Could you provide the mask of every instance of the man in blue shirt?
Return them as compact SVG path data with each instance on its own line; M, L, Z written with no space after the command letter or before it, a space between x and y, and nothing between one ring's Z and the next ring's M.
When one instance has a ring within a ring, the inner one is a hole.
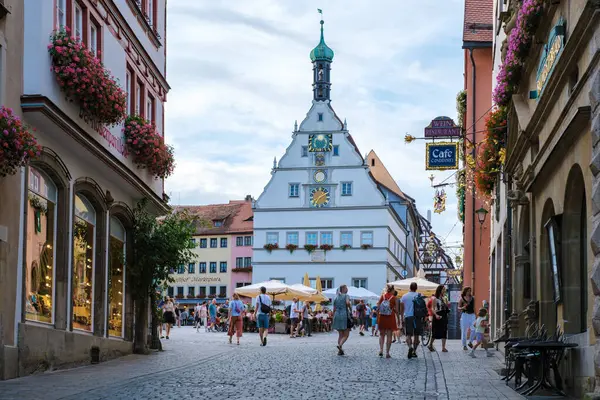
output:
M404 325L406 337L406 341L409 348L408 354L408 358L417 358L416 350L419 344L419 337L422 333L423 329L423 323L422 318L415 317L414 306L414 300L419 294L417 291L417 282L412 282L410 286L410 291L402 296L400 306L400 313L401 317L404 321Z
M209 306L209 308L210 326L209 330L214 331L215 326L216 322L217 308L215 299L214 298Z

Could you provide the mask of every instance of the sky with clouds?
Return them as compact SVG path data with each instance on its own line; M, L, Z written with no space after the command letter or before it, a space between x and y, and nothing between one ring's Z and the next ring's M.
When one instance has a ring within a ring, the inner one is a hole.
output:
M326 43L336 52L332 68L332 105L339 117L347 119L349 129L363 155L374 149L404 192L416 199L418 209L424 215L432 208L434 191L428 178L432 171L425 171L425 145L423 141L404 144L404 135L423 136L423 128L436 116L446 115L456 119L456 93L463 88L463 70L462 31L464 0L301 0L172 0L167 3L167 78L171 88L166 106L166 140L175 147L177 167L174 175L167 180L166 189L174 204L212 204L242 198L248 193L257 199L269 179L274 156L280 159L290 142L295 120L302 121L312 102L312 66L308 55L319 39L319 8L323 10ZM434 214L432 222L436 233L450 242L462 241L462 226L457 221L455 187L449 187L446 213ZM435 184L449 177L454 172L435 172Z

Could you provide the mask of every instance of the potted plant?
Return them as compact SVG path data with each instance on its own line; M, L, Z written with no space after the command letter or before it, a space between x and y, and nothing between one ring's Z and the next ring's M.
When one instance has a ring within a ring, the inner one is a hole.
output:
M371 244L362 244L361 247L361 249L365 250L373 247L372 246Z
M348 244L345 244L339 247L343 250L341 251L346 251L348 249L352 247L352 246Z
M269 253L271 253L274 249L278 249L279 247L277 243L269 243L267 244L266 244L262 247Z
M178 294L174 297L177 299L183 299L184 297L185 296L181 294Z
M288 244L287 243L286 248L290 253L291 255L298 247L298 246L294 244Z
M0 105L0 178L9 175L14 175L20 167L27 165L30 160L41 154L41 147L37 142L34 136L23 123L20 118L13 114L12 109Z
M333 249L333 245L327 244L321 244L319 248L325 252L329 251Z
M317 247L315 245L307 244L303 246L305 247L304 248L309 254L313 252Z
M274 316L274 322L275 320L274 327L274 332L276 333L280 333L285 334L286 332L286 324L283 320L283 315L281 311L278 311Z

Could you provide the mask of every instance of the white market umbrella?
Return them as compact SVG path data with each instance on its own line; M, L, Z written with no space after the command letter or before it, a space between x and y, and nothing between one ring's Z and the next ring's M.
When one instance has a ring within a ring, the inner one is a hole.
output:
M365 294L366 288L363 292L361 289L363 288L359 288L352 286L348 286L348 293L347 291L348 296L352 299L367 299L370 297L364 297L366 293ZM333 288L325 291L323 291L323 295L327 296L327 297L332 299L336 297L337 289L339 288ZM375 299L380 297L371 292L368 292L374 295L375 295Z
M303 296L298 296L299 300L303 301L316 302L321 302L328 301L327 297L317 291L317 290L305 285L298 283L300 284L295 284L291 285L292 288L301 291L306 294Z
M267 281L246 286L235 289L235 293L241 296L251 297L255 297L261 294L261 287L266 287L266 294L277 300L290 300L296 297L303 298L307 296L307 293L292 287L282 282L274 280Z
M358 288L358 292L360 295L361 296L360 299L365 300L372 300L379 299L380 296L364 288Z
M418 272L416 277L411 278L402 280L398 280L387 284L392 285L398 292L399 296L408 293L410 290L410 286L414 281L417 285L417 292L425 296L430 296L434 294L439 284L434 282L429 281L425 279L425 273L423 269L420 269Z

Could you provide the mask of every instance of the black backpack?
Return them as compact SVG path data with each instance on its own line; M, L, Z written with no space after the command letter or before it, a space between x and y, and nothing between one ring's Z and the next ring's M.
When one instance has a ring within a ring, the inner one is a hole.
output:
M427 316L428 314L427 306L425 300L425 298L420 294L419 294L413 299L414 315L417 318L423 318Z

